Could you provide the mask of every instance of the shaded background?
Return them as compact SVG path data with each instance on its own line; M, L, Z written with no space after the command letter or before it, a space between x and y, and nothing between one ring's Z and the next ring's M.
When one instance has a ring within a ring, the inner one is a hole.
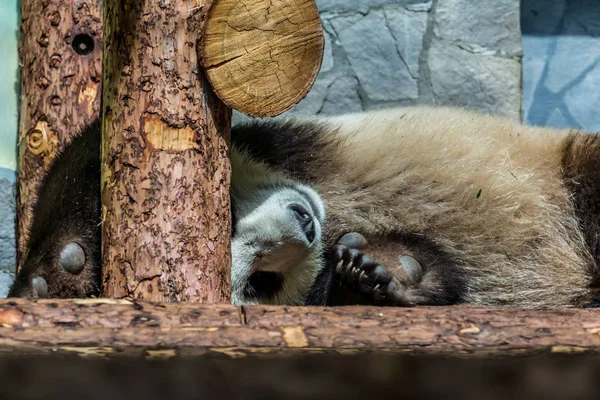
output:
M301 115L330 114L412 104L440 104L464 106L523 120L530 124L600 131L600 119L597 115L600 108L600 0L421 0L316 0L322 18L326 40L325 57L320 74L308 96L288 113ZM15 262L15 236L14 232L16 148L18 102L18 0L0 0L0 167L0 296L5 296ZM239 113L234 120L244 118Z

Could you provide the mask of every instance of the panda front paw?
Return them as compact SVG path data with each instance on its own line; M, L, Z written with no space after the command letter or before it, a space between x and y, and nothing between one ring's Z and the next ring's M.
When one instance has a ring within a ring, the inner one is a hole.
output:
M389 305L394 305L399 294L402 290L402 286L398 280L384 267L380 265L373 259L354 248L351 248L342 244L335 244L331 252L331 258L330 262L335 266L335 274L338 281L346 290L369 297L374 304Z

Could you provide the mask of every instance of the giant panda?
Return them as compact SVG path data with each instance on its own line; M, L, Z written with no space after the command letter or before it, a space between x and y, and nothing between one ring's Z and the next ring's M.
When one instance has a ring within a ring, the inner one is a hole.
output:
M451 108L416 107L363 113L336 117L257 122L234 127L232 157L236 151L244 153L246 162L262 164L264 168L317 193L327 209L327 217L322 225L322 246L328 255L314 258L305 267L313 268L311 286L333 278L333 285L321 284L319 292L328 291L328 304L434 305L466 303L528 307L557 307L584 306L598 297L597 278L598 241L596 237L597 211L598 139L592 134L524 126L509 120ZM292 287L277 281L281 276L265 273L253 285L267 290L270 299L278 303L310 303L311 289L308 296L275 295L273 288L281 289ZM361 250L350 249L353 241L344 240L350 232L362 239ZM35 285L32 274L25 273L24 287ZM264 302L260 295L238 301Z
M511 120L454 108L434 107L408 107L332 117L257 121L238 126L233 133L236 145L257 160L316 190L323 199L328 211L323 238L326 247L334 248L342 235L352 231L362 235L368 245L360 250L377 262L348 262L337 269L337 281L357 295L350 302L402 306L472 303L484 305L530 307L577 307L589 305L598 297L598 267L600 247L600 136L583 132L526 126Z
M326 304L332 277L331 268L326 268L326 255L322 243L321 226L325 217L325 209L320 197L315 191L256 161L243 152L232 148L232 162L233 170L231 191L233 224L232 241L232 300L234 304ZM9 297L42 298L76 298L98 296L100 286L100 225L100 156L101 122L96 120L75 137L54 160L37 190L37 197L32 208L33 217L24 261L9 292ZM346 250L346 262L351 261Z

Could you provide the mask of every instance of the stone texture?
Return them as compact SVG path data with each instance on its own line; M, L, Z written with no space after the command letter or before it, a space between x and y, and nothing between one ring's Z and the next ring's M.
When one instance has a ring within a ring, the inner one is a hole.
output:
M323 30L325 45L324 50L323 61L321 66L320 73L323 73L331 70L334 66L333 52L332 45L332 39L330 34L325 30Z
M430 0L425 1L423 0L315 0L320 13L332 11L337 13L348 12L356 12L357 10L372 9L380 8L384 6L396 6L400 5L408 7L424 7L431 4Z
M16 195L14 180L10 181L6 179L0 178L0 270L14 271L16 263L16 250L15 227Z
M361 100L358 93L359 85L358 81L355 77L343 76L336 79L329 88L328 94L320 111L323 114L330 115L341 114L349 112L357 112L362 111Z
M416 99L418 95L418 89L417 80L411 76L407 66L402 60L397 48L395 39L386 22L386 16L382 10L372 10L365 16L359 19L357 16L332 18L331 23L355 73L365 93L370 100L384 101L408 99ZM422 40L421 36L416 40Z
M419 59L423 45L423 39L427 26L428 15L427 12L417 12L399 8L387 9L384 12L386 23L396 42L397 50L402 60L408 68L410 75L417 80L419 76Z
M14 273L12 272L0 269L0 298L5 298L7 297L10 286L14 280Z
M305 98L293 107L288 113L296 115L303 115L307 116L312 115L319 114L322 109L329 90L334 80L335 76L324 76L326 77L319 76L311 89Z
M434 33L439 37L469 43L503 52L510 56L518 56L522 54L522 50L520 34L520 12L517 0L496 0L492 1L470 0L442 0L437 2Z
M431 77L431 82L436 104L462 106L494 114L509 116L517 120L520 118L521 101L520 78L520 63L514 60L487 55L475 54L449 43L434 39L431 46L429 56L429 66Z

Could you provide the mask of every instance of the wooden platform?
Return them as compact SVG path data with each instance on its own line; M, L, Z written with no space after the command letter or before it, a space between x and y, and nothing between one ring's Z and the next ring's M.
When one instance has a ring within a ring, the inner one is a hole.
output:
M566 353L598 354L600 350L600 310L545 310L497 309L467 306L403 308L349 307L296 307L209 305L175 303L155 304L103 299L79 300L51 300L32 302L19 299L3 299L0 303L0 352L22 355L52 354L108 357L131 356L144 359L204 356L234 358L250 355L333 354L349 355L363 353L390 354L399 353L467 357L497 357Z

